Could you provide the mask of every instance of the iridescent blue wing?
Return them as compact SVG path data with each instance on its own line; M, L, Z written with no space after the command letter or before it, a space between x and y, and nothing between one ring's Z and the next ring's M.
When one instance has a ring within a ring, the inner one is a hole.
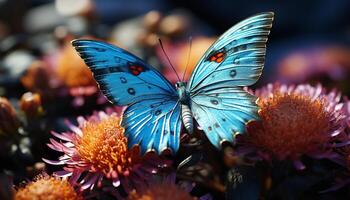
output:
M195 68L188 83L188 88L192 93L200 91L201 88L205 87L209 84L225 83L229 83L233 86L248 86L253 84L257 81L261 74L264 63L265 52L267 39L271 28L274 14L271 12L267 12L256 15L242 21L231 28L226 32L208 49Z
M225 87L219 85L214 86L210 86L202 90L202 93L192 96L191 105L193 116L204 131L212 144L219 148L222 142L225 141L233 142L235 134L244 133L246 123L251 120L258 119L257 111L259 107L255 104L256 98L243 90L242 88L229 86Z
M81 57L89 67L93 74L95 79L98 83L101 90L106 97L113 103L119 106L123 106L156 96L160 97L176 95L176 91L169 81L166 80L159 72L149 65L143 62L141 59L122 49L103 42L88 40L75 40L71 42Z
M178 105L178 97L175 88L155 69L127 51L103 42L88 40L75 40L71 43L75 48L81 57L90 68L102 92L110 101L119 106L128 106L124 113L122 123L126 129L126 134L129 139L129 146L140 144L143 152L153 149L159 152L167 148L171 148L175 153L179 145L179 134L181 125L180 114L180 109Z
M127 133L131 134L133 140L129 141L130 146L137 144L141 144L141 149L143 153L149 150L154 150L159 153L168 148L172 150L173 153L177 152L179 145L179 140L182 123L180 116L180 104L172 98L155 98L153 99L145 100L140 103L133 104L128 107L124 113L123 118L122 125Z
M197 122L201 126L212 143L219 147L222 140L233 141L232 133L243 133L246 121L258 118L256 113L258 108L255 104L255 98L244 91L240 86L248 86L254 84L261 75L263 67L267 40L272 24L274 14L271 12L266 12L251 17L242 21L228 30L211 46L198 63L189 81L187 89L191 97L191 105L192 111Z

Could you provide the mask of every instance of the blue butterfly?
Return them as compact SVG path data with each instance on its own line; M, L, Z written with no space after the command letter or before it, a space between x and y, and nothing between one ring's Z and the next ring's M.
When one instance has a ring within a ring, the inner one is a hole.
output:
M171 149L173 153L178 152L180 137L180 132L183 125L190 134L193 130L193 118L195 119L213 145L220 149L222 141L233 142L236 134L245 132L245 123L251 120L258 119L258 108L255 97L243 90L242 86L248 86L254 84L261 75L264 63L267 38L270 32L274 15L272 12L266 12L248 18L235 25L222 35L205 53L195 68L188 83L179 80L174 87L162 74L139 58L122 49L103 42L88 40L73 40L72 44L93 73L95 79L98 83L102 92L110 101L119 106L127 106L123 115L122 124L129 139L129 146L139 144L143 153L154 149L158 154L167 149Z

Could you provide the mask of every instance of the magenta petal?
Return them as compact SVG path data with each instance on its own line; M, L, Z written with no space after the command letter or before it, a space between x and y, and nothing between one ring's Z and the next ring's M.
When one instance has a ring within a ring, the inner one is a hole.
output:
M43 158L42 159L43 161L49 164L54 165L62 165L66 164L66 161L56 161L50 160Z
M66 171L65 171L58 171L54 172L54 175L58 176L62 178L65 178L70 176L74 173Z
M92 175L91 173L90 176L89 176L85 179L84 180L85 183L81 185L81 187L83 190L88 189L88 188L93 189L94 185L98 179L100 177L96 174Z
M75 133L80 136L84 135L83 134L80 128L74 125L70 122L67 120L65 120L65 122L70 129Z
M293 163L296 168L296 169L300 170L304 170L306 168L304 164L299 160L294 160Z
M62 140L71 142L72 140L71 139L73 138L67 137L67 135L56 133L58 132L51 131L51 134L58 138Z

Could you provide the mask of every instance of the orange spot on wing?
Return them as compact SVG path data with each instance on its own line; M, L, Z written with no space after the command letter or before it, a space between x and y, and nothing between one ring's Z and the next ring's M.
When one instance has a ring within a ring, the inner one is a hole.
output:
M214 61L218 63L222 62L224 59L226 54L223 52L219 52L211 56L210 57L209 59L211 62Z
M133 66L129 66L129 68L130 70L133 75L137 76L142 72L144 71L144 67L140 66L132 65Z
M220 57L216 59L216 62L220 63L221 61L222 63L223 57Z

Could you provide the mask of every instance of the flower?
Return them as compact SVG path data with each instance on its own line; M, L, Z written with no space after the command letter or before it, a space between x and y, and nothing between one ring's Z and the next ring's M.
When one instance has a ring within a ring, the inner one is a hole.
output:
M250 153L253 148L260 158L267 160L274 158L278 160L292 160L298 169L304 169L305 167L300 159L304 154L316 158L330 158L335 155L332 151L332 140L344 130L344 120L345 116L342 112L342 105L340 102L340 96L335 90L327 94L324 88L320 84L314 87L306 84L304 85L291 86L276 84L268 84L267 86L257 90L253 93L260 98L257 102L260 108L259 113L261 120L249 123L247 127L247 133L240 138L243 145L241 147Z
M71 200L79 200L83 199L79 194L75 192L74 188L70 185L68 181L46 175L41 175L34 181L28 184L24 187L19 189L14 196L14 200L26 200L41 199L54 200L58 199Z
M78 55L70 43L67 42L62 49L58 57L58 60L57 73L59 77L67 87L71 88L84 87L92 87L96 88L96 84L91 72L85 64L84 62Z
M175 200L193 200L198 199L197 197L193 197L190 193L194 186L195 185L184 182L181 184L176 184L175 179L176 179L175 174L172 174L159 181L154 181L150 183L150 184L138 189L139 190L134 190L129 194L128 199L129 200L166 200L170 199ZM199 198L200 199L211 199L211 195L205 195Z
M27 92L23 94L20 100L19 105L20 109L24 112L28 119L37 117L43 114L43 108L41 104L41 95L37 93Z
M78 117L79 126L67 123L72 132L67 132L60 134L53 132L51 133L56 137L63 141L61 142L51 139L48 145L51 149L65 153L59 159L59 161L53 161L44 159L45 162L55 165L65 165L64 170L54 173L60 177L70 177L70 181L73 183L79 182L82 191L88 188L93 189L96 184L100 188L104 179L111 180L114 187L122 186L126 192L139 183L144 181L151 175L157 172L159 168L167 166L169 161L162 159L154 154L148 154L143 157L140 155L140 151L138 147L128 148L128 142L127 138L124 134L124 128L120 126L120 119L116 112L107 113L101 111L86 119L82 117Z
M343 168L341 172L335 176L332 186L322 191L323 193L328 192L335 191L346 186L350 184L350 103L348 99L346 98L344 102L343 110L345 115L346 115L346 124L347 122L345 129L344 134L342 134L337 137L338 141L339 141L334 149L334 151L338 154L331 160L341 166Z
M0 98L0 135L8 135L13 133L17 133L18 129L20 126L20 122L18 117L14 108L10 103L7 98L1 97Z

